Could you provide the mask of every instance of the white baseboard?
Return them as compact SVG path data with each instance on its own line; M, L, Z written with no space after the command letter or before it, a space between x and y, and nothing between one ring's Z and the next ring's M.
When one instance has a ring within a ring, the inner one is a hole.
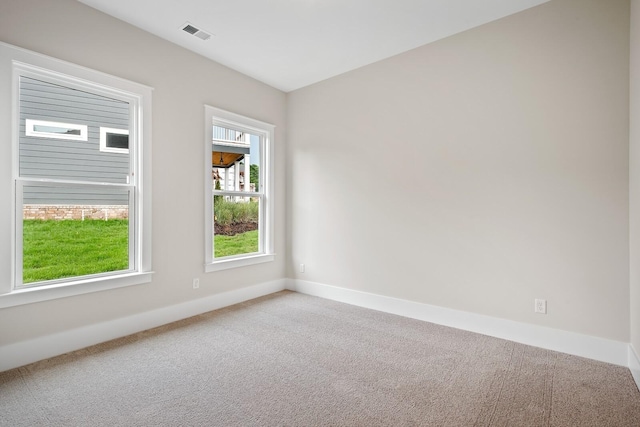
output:
M286 282L284 278L214 295L110 321L86 326L21 342L0 346L0 372L97 344L190 317L284 290Z
M629 352L628 356L629 360L628 362L630 370L638 388L640 391L640 355L636 352L634 347L630 343L629 348Z
M287 279L287 289L298 292L389 313L500 338L520 343L579 356L622 366L629 367L629 344L597 337L503 319L384 296L312 282L293 279Z
M0 372L156 327L186 318L246 301L286 289L371 309L470 331L530 345L628 367L640 389L640 356L630 344L591 336L522 323L405 300L311 282L291 279L281 279L251 286L155 310L16 343L0 346Z

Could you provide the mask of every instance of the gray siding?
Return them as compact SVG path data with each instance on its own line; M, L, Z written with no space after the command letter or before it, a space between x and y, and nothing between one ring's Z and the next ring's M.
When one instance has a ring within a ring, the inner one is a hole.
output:
M20 84L20 175L24 177L34 177L99 182L125 183L129 170L129 155L125 153L100 152L100 126L128 130L129 122L129 103L29 78L22 77ZM101 191L99 195L94 191L81 188L48 188L26 187L24 199L24 204L76 204L97 205L106 204L115 205L128 203L126 193L117 194L112 191ZM56 122L70 123L88 126L88 140L84 141L26 136L25 127L25 119L42 120Z
M25 204L62 205L89 205L93 206L106 205L128 205L129 191L110 188L99 189L78 187L74 188L41 186L30 186L26 185L24 191Z

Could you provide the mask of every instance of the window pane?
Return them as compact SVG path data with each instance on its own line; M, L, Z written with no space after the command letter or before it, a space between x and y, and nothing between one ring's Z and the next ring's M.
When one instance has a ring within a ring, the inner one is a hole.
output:
M238 191L248 191L257 192L261 191L259 182L261 155L260 150L260 136L216 126L212 130L214 136L212 148L212 176L214 183L213 188L217 190ZM246 186L246 176L250 177Z
M237 130L213 125L213 139L216 140L232 142L240 142L244 140L244 133Z
M105 152L100 150L100 126L128 130L129 126L129 103L103 96L25 77L20 77L20 153L19 172L21 177L35 177L66 180L87 181L98 181L116 183L126 183L130 168L128 152ZM72 129L41 127L40 132L46 132L59 137L47 138L28 132L27 120L36 122L71 123L87 127L88 133L86 140L77 139L77 131ZM69 138L64 138L63 131ZM121 141L116 144L125 144ZM128 138L126 142L128 148Z
M259 252L259 222L260 202L259 198L247 197L237 197L218 195L214 195L214 258L253 253Z
M260 170L260 140L258 136L236 130L214 125L213 130L212 159L212 176L214 193L213 200L214 222L214 258L218 258L237 255L256 253L260 251L259 225L260 197L245 197L225 195L217 192L222 191L253 192L260 192L259 180Z
M34 132L43 133L52 133L64 135L81 135L80 129L74 129L66 127L62 127L46 125L33 125Z
M106 136L106 146L110 148L129 149L129 136L125 134L121 134L107 133Z
M100 188L77 186L49 186L23 185L23 285L35 282L126 270L130 269L129 260L129 189Z

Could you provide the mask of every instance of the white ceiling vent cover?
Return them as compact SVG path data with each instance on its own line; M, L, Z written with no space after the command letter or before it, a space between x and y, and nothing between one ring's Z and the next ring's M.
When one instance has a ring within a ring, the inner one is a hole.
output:
M181 27L183 31L184 31L199 38L203 40L208 40L211 36L212 35L202 30L187 22Z

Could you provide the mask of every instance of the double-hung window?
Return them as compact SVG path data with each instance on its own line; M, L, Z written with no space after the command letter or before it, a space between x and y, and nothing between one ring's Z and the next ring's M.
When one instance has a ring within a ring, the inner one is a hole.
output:
M274 126L263 122L205 105L205 234L205 271L213 271L271 261L274 259L273 240L273 194L272 161Z
M0 307L39 301L141 283L150 281L150 88L0 43L0 81L4 88L10 81L12 97L10 108L13 114L0 117L0 122L13 132L0 134L5 146L11 146L11 163L1 160L12 171L10 197L6 197L7 187L0 187L0 196L11 202L11 239L4 240L10 242L11 276L0 276ZM5 254L8 248L6 244L0 248L0 254ZM0 212L0 221L7 218L7 212Z

